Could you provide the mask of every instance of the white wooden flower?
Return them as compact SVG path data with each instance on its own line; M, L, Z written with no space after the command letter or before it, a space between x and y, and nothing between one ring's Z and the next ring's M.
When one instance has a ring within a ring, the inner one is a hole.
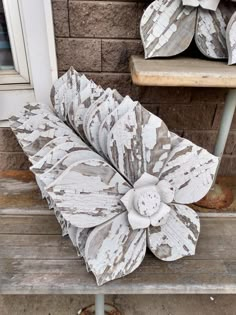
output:
M179 54L188 48L194 38L198 49L207 57L215 59L228 59L230 65L236 63L236 52L234 31L236 27L234 23L235 19L234 12L236 12L236 5L235 1L225 0L220 1L218 0L175 0L171 1L161 0L154 0L145 11L141 19L140 26L140 31L145 53L145 58L174 56Z
M111 280L124 276L134 271L141 263L148 247L157 258L166 261L171 261L194 254L200 230L200 224L198 216L187 204L195 202L202 198L210 189L218 163L218 158L189 141L170 132L162 120L145 109L137 102L133 102L129 97L121 97L117 91L109 89L103 91L92 82L88 83L86 78L72 69L57 82L53 88L52 96L56 103L55 109L58 116L48 108L39 104L27 106L20 117L11 118L12 127L21 145L33 164L32 169L43 195L53 209L64 235L68 234L73 244L86 263L88 270L93 272L99 285ZM86 105L77 104L84 114L80 115L73 102L74 98L79 99L86 94ZM85 93L89 83L93 85L92 96ZM66 121L85 141L81 140L62 120ZM80 123L75 122L80 116ZM59 102L61 96L64 102Z

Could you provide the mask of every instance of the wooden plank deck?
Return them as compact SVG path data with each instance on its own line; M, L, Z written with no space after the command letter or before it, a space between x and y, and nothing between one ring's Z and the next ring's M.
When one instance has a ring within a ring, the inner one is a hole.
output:
M211 61L202 59L181 57L164 59L154 59L146 60L140 56L132 56L130 60L130 68L132 80L134 84L144 86L174 86L197 87L211 87L232 88L236 88L236 74L235 67L230 67L223 61Z
M30 172L20 171L0 172L0 294L133 294L205 293L209 294L224 293L236 293L236 218L201 218L201 234L197 249L196 256L187 258L171 263L162 262L154 258L152 254L148 253L141 266L133 274L97 288L93 275L87 272L83 260L78 258L70 240L61 236L60 228L51 210L48 210L46 203L42 201L38 189Z

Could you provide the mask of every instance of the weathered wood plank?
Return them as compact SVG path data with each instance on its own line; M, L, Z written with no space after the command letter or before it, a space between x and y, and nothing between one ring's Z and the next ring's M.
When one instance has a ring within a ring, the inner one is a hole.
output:
M61 236L61 229L52 211L51 212L51 216L47 215L1 215L0 211L0 234L25 234L30 235L34 234L38 235L40 234L45 235L49 235L56 234Z
M152 60L144 60L144 58L140 56L132 56L130 62L130 67L132 79L135 85L148 86L165 86L208 87L236 88L236 70L232 67L228 67L226 62L212 61L201 60L196 58L190 58L178 57L173 59L163 60L158 59Z
M92 274L87 274L84 266L78 269L82 272L64 274L60 273L52 274L44 273L26 274L8 273L0 274L0 294L11 294L100 294L98 293L107 294L191 294L223 294L236 293L236 279L235 274L219 273L211 274L201 273L203 274L181 273L153 273L146 275L140 282L140 272L137 271L121 280L117 280L100 287L95 286Z

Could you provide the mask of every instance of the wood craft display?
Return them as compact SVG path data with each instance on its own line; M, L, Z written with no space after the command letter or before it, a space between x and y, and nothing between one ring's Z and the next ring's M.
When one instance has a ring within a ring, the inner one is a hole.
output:
M147 246L156 257L164 261L172 261L187 256L194 255L200 231L200 223L198 215L187 205L199 200L210 190L218 164L218 158L193 143L170 132L164 122L127 96L123 97L115 90L110 89L104 90L72 68L55 83L51 92L54 111L48 106L40 104L32 104L26 105L21 115L10 119L10 124L20 144L32 163L31 170L35 175L43 196L48 201L49 207L53 209L57 219L62 228L62 234L69 236L79 255L84 258L88 270L95 274L98 286L129 274L139 267L145 256Z
M229 65L236 64L235 49L235 21L236 3L232 0L175 0L171 1L161 0L156 0L148 6L141 19L140 28L141 38L144 46L145 58L162 57L167 57L174 56L179 54L188 48L194 37L198 48L206 57L214 59L229 59Z

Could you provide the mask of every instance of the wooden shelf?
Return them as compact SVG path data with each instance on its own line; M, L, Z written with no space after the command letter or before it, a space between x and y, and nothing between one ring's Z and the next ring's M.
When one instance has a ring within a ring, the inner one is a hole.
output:
M1 171L0 176L0 294L132 294L185 294L189 293L210 294L222 293L223 294L236 293L236 218L229 217L213 218L201 217L201 232L195 256L168 263L156 259L152 254L148 253L140 267L134 272L128 276L111 282L100 287L96 285L94 276L86 271L86 267L83 259L79 259L70 240L61 236L61 230L52 210L48 210L48 206L41 199L41 194L31 173L27 171ZM231 183L232 187L236 186L235 178L222 178L224 182Z
M236 88L236 66L228 66L226 62L218 61L212 61L181 57L170 59L156 59L146 60L140 56L132 56L130 60L130 69L133 83L142 86L174 86L197 87L209 87L232 88Z

